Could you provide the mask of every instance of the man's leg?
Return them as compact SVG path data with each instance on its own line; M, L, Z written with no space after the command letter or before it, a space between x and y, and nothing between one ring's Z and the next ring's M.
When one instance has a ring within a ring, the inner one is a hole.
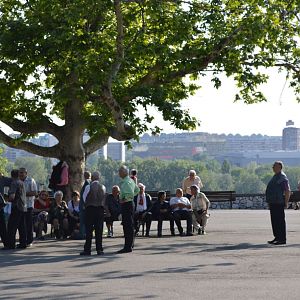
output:
M86 221L85 225L86 229L86 240L84 246L84 252L86 253L90 253L91 251L91 247L93 232L93 227L94 229L93 222L94 216L93 211L94 213L94 207L87 207L85 210L86 217Z
M183 233L183 229L181 225L181 215L179 211L175 211L174 213L173 211L173 217L177 227L180 234L181 236Z
M269 205L270 210L270 214L272 229L275 240L279 240L279 235L277 221L278 218L277 213L276 205L272 204Z
M124 249L128 251L132 251L134 237L133 220L133 204L130 200L130 202L126 202L123 204L122 205L122 219L123 229L125 240Z
M0 234L1 240L5 248L7 245L7 230L6 226L4 210L2 208L0 211Z
M19 247L22 248L26 248L27 244L26 224L25 221L25 214L24 212L20 212L19 225L18 223L19 240Z
M278 240L281 242L286 242L286 227L285 216L284 205L278 205L278 209L277 207L278 213L278 218L277 222L278 226Z
M26 244L28 245L32 244L33 240L33 208L29 208L28 207L27 212L24 213L25 220L26 232Z
M103 229L104 219L104 208L102 207L95 207L94 210L95 214L94 216L95 232L96 250L98 254L103 251L102 242Z
M85 209L81 209L83 210L80 210L79 214L80 220L80 232L81 238L85 238L85 230L86 232L85 227Z
M183 215L184 217L185 219L186 217L187 226L187 230L186 234L188 235L192 235L192 212L190 211L184 211Z
M146 231L146 235L147 237L149 236L152 220L152 213L148 213L145 215Z

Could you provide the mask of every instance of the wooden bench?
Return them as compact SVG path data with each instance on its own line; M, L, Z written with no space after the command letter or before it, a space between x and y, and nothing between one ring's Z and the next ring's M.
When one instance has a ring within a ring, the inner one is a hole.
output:
M300 191L292 191L291 194L289 201L290 205L289 204L288 208L292 208L296 210L298 210L300 208L299 204L300 200Z
M230 207L232 210L232 205L233 203L236 199L236 192L234 191L200 191L202 192L206 195L210 202L230 202Z

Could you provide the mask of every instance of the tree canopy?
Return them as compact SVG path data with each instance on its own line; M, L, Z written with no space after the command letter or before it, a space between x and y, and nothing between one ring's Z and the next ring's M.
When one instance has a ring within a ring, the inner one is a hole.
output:
M299 1L267 0L210 0L63 0L3 0L0 4L0 120L21 135L14 139L0 129L0 139L9 146L21 148L39 155L67 160L71 165L71 170L78 171L78 165L84 162L85 157L107 143L109 137L127 141L150 129L155 133L160 132L160 127L150 125L154 118L148 109L155 106L164 119L180 129L194 129L199 122L181 109L181 101L194 93L201 84L201 78L209 72L213 75L213 84L218 88L221 83L219 74L223 73L234 78L239 89L236 99L242 99L248 103L265 100L259 89L260 84L266 82L267 78L261 67L279 66L288 70L292 79L291 83L298 93L299 67ZM41 147L25 140L41 132L51 133L59 142L51 147ZM86 130L91 138L83 143L83 134ZM144 118L139 114L141 110L145 111ZM56 117L61 119L62 123L58 125Z

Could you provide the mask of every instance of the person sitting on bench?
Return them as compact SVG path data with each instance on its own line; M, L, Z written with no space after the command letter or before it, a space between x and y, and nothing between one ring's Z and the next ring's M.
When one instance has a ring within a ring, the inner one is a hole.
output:
M175 237L174 221L173 214L172 216L170 206L168 201L166 201L166 192L164 191L159 191L158 193L158 197L157 201L153 204L152 211L152 218L158 221L158 229L157 227L158 233L158 237L162 237L162 228L163 220L170 220L170 227L171 235Z
M152 207L152 201L151 197L149 194L145 193L145 187L146 186L139 182L138 186L140 190L140 192L134 198L135 210L134 215L135 235L139 232L139 228L141 223L146 223L146 237L149 237L150 227L151 227L152 215L151 211Z
M191 236L193 235L192 230L192 217L191 204L187 197L183 197L183 191L181 188L177 188L179 189L176 189L176 197L171 198L170 203L170 208L171 206L173 216L179 232L181 237L182 236L184 235L182 226L181 225L181 220L186 220L187 222L187 230L186 234L187 236Z
M197 185L193 185L192 184L191 189L192 196L190 200L193 212L193 222L194 228L198 228L198 234L206 234L205 228L207 223L207 219L209 218L208 210L210 205L210 201L208 199L205 194L199 191L199 187Z

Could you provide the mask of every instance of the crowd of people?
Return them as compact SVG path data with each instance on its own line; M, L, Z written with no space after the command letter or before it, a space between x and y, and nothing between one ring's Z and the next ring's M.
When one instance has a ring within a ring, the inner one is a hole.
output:
M11 177L6 177L0 174L0 192L3 202L0 208L0 235L4 250L19 248L24 249L32 246L35 234L35 240L44 240L49 226L51 226L51 235L57 239L86 239L84 250L80 255L90 255L92 239L95 230L96 250L100 256L103 252L102 244L103 226L105 222L107 229L107 237L114 237L114 221L122 221L125 240L124 246L118 253L132 252L135 236L139 235L140 225L146 226L145 236L149 238L152 221L157 221L157 237L162 237L162 225L165 220L169 221L171 235L175 236L175 223L180 235L193 235L193 226L199 234L205 234L205 228L209 214L209 200L200 190L202 183L194 170L190 170L188 177L183 180L182 187L176 190L176 196L166 200L167 195L165 191L159 191L154 201L146 191L146 186L138 180L136 169L130 171L123 165L119 170L120 184L112 187L111 193L107 193L105 186L100 183L100 172L84 172L84 183L80 191L72 191L70 199L66 200L66 188L68 184L68 165L64 162L59 162L53 169L49 185L50 190L43 189L39 192L34 178L29 177L25 168L11 171ZM185 234L180 220L186 220L187 228ZM17 230L19 235L19 243L16 245L16 238Z

